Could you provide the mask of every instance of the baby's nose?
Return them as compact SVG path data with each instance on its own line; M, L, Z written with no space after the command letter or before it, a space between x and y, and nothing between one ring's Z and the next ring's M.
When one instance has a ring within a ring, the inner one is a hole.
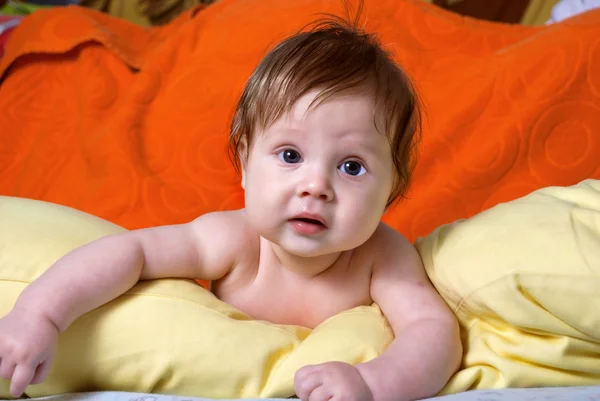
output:
M298 185L297 190L298 197L312 197L320 199L324 201L330 201L333 199L334 195L333 189L331 185L330 178L326 173L314 171L304 177Z

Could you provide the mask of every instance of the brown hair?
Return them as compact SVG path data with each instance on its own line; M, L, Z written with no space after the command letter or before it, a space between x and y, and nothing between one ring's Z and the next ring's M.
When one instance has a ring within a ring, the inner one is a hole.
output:
M230 127L229 156L236 170L240 171L240 159L245 160L256 130L267 128L285 113L289 111L300 97L314 89L322 90L314 102L321 102L341 93L367 87L374 92L377 112L383 117L385 133L389 141L396 174L393 188L387 203L386 208L406 195L415 162L421 123L421 108L415 89L407 76L380 45L375 37L357 28L360 9L352 23L333 16L316 21L308 31L303 30L280 43L263 58L248 80L239 101Z

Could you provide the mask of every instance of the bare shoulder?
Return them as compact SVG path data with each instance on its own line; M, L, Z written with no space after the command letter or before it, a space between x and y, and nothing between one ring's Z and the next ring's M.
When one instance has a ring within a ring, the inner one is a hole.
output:
M411 242L398 231L383 222L381 222L372 236L364 245L365 251L372 255L374 269L392 269L403 272L404 274L417 273L422 272L423 268L421 259L416 249Z
M383 222L380 222L375 232L369 241L374 241L380 246L387 248L387 247L408 246L413 246L400 232Z
M249 223L246 213L244 209L229 211L220 211L207 213L197 218L190 223L194 236L207 248L211 249L210 253L223 260L226 260L230 263L234 263L249 250L256 247L257 235Z
M222 277L229 273L246 251L253 248L248 246L251 240L250 227L243 211L207 213L188 223L162 226L132 231L128 235L141 245L144 257L144 267L141 274L141 279L152 279L166 277L175 277L196 278L206 280L214 280Z
M373 299L381 308L394 327L402 327L409 322L421 319L441 319L455 325L455 318L429 279L425 270L420 256L414 245L399 232L386 224L382 223L369 241L373 241L374 258L371 285L371 294Z
M217 230L234 231L244 230L249 225L246 216L245 209L237 209L239 210L222 211L218 211L206 213L196 218L191 224L199 228L204 228L209 227Z
M228 245L233 247L242 246L253 237L254 231L248 221L245 209L238 209L240 210L209 212L200 216L190 223L195 234L204 237L210 237L220 241L225 241Z

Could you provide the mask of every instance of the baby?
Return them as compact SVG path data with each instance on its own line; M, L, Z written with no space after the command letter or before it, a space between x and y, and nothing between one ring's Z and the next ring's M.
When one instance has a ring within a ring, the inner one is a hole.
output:
M262 60L246 84L231 125L230 149L245 191L245 209L208 213L189 223L145 229L104 237L66 254L23 291L12 310L0 320L0 376L11 381L11 395L20 397L28 384L44 382L56 350L58 336L79 317L123 294L140 280L168 278L197 278L210 281L213 294L254 318L280 324L298 325L314 328L329 317L361 305L378 304L396 335L392 344L379 358L354 366L338 362L303 367L296 373L294 385L297 396L305 401L347 400L382 401L413 400L436 395L459 366L462 351L456 319L426 277L419 255L408 240L380 220L386 209L406 193L412 168L419 129L419 106L408 78L373 37L349 23L330 18L283 41Z

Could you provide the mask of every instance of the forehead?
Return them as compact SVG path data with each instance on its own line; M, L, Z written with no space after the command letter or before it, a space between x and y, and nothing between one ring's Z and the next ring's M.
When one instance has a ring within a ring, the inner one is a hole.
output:
M276 130L282 129L315 132L325 132L330 135L353 136L359 136L372 137L375 141L383 136L378 129L382 127L383 119L377 115L373 95L366 90L355 90L345 93L335 94L329 97L322 97L323 93L318 90L312 90L300 97L290 110L274 123L272 127Z
M313 90L309 91L299 98L288 113L289 117L300 119L305 118L309 113L325 109L330 112L333 109L345 110L347 111L351 109L364 113L370 114L371 119L374 113L374 104L373 95L366 90L355 89L344 93L327 94L320 90Z

